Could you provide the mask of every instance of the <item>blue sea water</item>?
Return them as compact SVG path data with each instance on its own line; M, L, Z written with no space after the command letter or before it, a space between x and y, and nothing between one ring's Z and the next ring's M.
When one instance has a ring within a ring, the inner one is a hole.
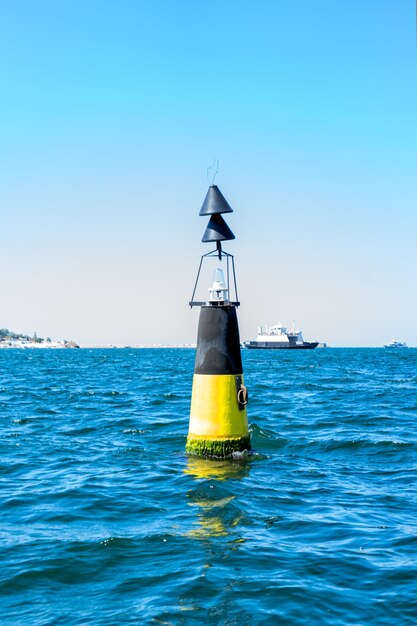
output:
M195 352L190 349L83 349L79 350L0 350L0 409L1 431L0 474L0 624L38 625L113 624L314 625L404 625L417 623L417 350L344 349L286 352L242 351L249 400L248 411L252 440L256 453L251 458L225 462L188 457L184 454Z

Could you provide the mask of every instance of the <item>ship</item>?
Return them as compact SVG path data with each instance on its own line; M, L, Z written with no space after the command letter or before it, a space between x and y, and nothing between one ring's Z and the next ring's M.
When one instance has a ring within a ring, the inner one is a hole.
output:
M251 349L314 349L319 345L319 341L305 341L301 331L288 331L284 325L280 324L269 326L265 324L265 330L259 325L258 334L256 340L247 341L243 342L244 347Z
M386 348L391 349L406 348L408 347L406 343L393 340L389 343L384 345L383 347Z

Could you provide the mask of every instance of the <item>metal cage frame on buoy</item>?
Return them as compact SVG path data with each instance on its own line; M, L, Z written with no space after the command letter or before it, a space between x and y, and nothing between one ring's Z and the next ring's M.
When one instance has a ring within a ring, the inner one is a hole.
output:
M224 256L226 259L226 285L230 297L230 274L232 274L234 294L236 300L229 300L230 304L238 307L240 304L238 297L236 276L234 260L234 256L231 254L221 250L217 247L217 248L201 256L201 258L193 291L189 305L191 309L194 306L202 306L206 304L206 301L195 301L194 298L197 288L204 259Z

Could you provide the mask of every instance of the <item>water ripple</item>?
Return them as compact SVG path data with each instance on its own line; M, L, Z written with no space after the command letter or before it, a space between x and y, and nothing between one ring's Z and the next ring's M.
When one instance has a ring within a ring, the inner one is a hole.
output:
M185 456L194 350L126 350L0 351L0 505L2 523L0 533L2 625L147 624L286 625L414 624L417 611L416 589L417 507L417 351L410 349L401 354L380 350L325 350L274 354L243 350L245 377L250 392L249 415L254 454L229 461L212 461Z

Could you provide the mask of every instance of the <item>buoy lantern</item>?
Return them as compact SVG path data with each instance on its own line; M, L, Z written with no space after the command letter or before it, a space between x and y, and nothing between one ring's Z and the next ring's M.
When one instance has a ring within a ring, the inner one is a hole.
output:
M233 256L223 250L220 242L236 238L220 214L233 211L216 185L211 185L199 214L211 216L202 241L216 243L216 249L202 256L190 305L201 307L200 311L191 404L189 428L186 446L186 453L207 457L227 458L237 452L251 449L246 407L248 396L244 381L240 347L239 331L236 310L239 305ZM219 265L225 265L226 277L222 267L215 267L212 283L207 289L209 295L205 301L194 301L203 262L216 259ZM231 299L230 279L232 275L235 300Z

